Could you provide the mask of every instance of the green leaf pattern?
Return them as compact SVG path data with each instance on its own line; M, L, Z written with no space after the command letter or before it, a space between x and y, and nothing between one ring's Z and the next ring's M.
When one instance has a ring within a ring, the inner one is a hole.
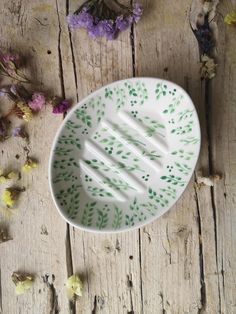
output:
M165 208L177 198L178 191L186 185L185 177L189 176L192 170L190 163L195 156L194 150L191 150L192 145L199 143L199 139L192 133L194 125L194 110L179 108L184 95L178 93L175 88L169 89L165 82L157 84L155 89L156 101L167 96L169 100L163 107L162 113L167 116L172 126L171 133L181 143L181 148L172 151L171 155L175 158L172 164L161 177L161 185L157 191L150 186L147 191L148 197L146 203L142 202L142 198L134 197L126 212L118 205L110 205L90 200L82 205L80 199L81 189L79 171L79 160L73 156L73 152L81 149L81 138L83 134L88 134L88 130L95 126L105 117L106 107L106 100L112 101L115 106L116 110L121 110L126 104L128 94L131 107L135 106L133 117L146 128L146 136L151 137L157 134L165 138L165 125L149 116L139 117L137 106L142 106L148 99L148 92L144 82L134 82L128 81L115 87L106 87L103 96L93 97L74 112L74 117L66 122L64 130L59 138L54 152L53 169L53 182L58 187L55 197L69 219L76 219L80 218L80 222L83 226L90 227L96 226L99 230L110 228L117 230L124 227L134 226L152 217ZM124 144L131 144L139 148L143 156L155 161L163 157L155 150L148 151L144 142L140 141L134 130L133 134L123 125L115 124L114 129L120 130L124 143L112 135L107 135L107 129L102 129L96 133L96 140L100 143L107 154L112 155L118 159L116 163L107 164L101 160L91 158L83 161L92 169L107 173L106 177L100 181L101 187L88 184L86 188L92 197L113 198L113 194L106 186L115 191L136 191L131 185L118 177L122 170L145 176L145 170L140 167L140 159L134 157ZM74 136L81 133L81 136Z

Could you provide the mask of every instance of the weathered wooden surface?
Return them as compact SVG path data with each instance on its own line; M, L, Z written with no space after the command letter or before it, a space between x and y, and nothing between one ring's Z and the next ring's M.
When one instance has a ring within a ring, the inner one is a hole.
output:
M197 106L202 126L202 149L198 167L207 175L211 173L222 173L223 179L212 188L204 187L195 190L193 178L183 196L171 210L157 221L140 230L116 235L94 235L79 231L66 225L53 206L47 183L47 168L49 150L57 128L62 120L51 115L49 108L29 124L31 139L29 146L30 152L39 159L40 165L33 173L24 176L21 184L28 188L21 199L18 212L10 221L0 221L1 225L8 225L13 240L0 245L0 313L6 314L71 313L115 313L175 314L190 313L218 313L231 314L236 313L236 215L235 211L236 195L236 130L235 123L236 79L235 28L224 26L220 13L217 18L218 38L217 54L218 72L216 77L210 84L200 80L198 46L189 25L190 1L143 0L145 15L134 30L125 32L114 43L103 40L90 41L83 30L69 33L64 16L75 9L80 1L49 0L39 1L15 0L9 1L3 0L0 4L0 45L28 56L34 78L42 83L42 87L71 99L75 102L99 87L112 81L133 76L147 76L162 77L178 83L188 91ZM12 140L0 146L0 166L19 166L24 160L23 142ZM16 298L10 277L12 272L18 270L32 272L37 278L31 292ZM85 285L84 294L73 306L66 299L64 288L67 277L74 272L80 273ZM226 14L229 1L221 1L218 11ZM22 157L18 160L14 159L16 154Z

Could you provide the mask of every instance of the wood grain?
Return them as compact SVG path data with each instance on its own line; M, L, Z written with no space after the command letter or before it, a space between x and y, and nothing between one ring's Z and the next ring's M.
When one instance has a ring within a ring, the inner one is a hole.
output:
M201 169L205 175L221 173L224 178L213 187L194 188L196 172L183 196L169 212L155 222L139 230L115 235L99 235L82 232L67 225L58 214L52 202L47 183L47 173L49 150L56 131L61 122L61 118L52 116L49 107L28 124L31 140L27 147L32 155L39 159L39 168L24 176L20 184L27 188L20 201L17 213L11 221L0 220L0 225L8 225L13 240L0 244L0 313L7 314L69 313L140 314L181 314L186 313L227 314L236 313L236 250L235 246L236 232L235 202L236 198L236 153L235 104L236 94L234 86L236 81L235 28L224 25L220 14L225 14L230 7L228 0L223 0L217 9L219 13L213 21L217 39L216 55L218 66L216 78L210 82L201 81L199 70L199 48L190 27L189 16L201 8L202 0L187 1L141 0L146 13L137 26L123 33L116 41L90 40L84 30L69 32L65 18L66 14L75 10L82 1L72 0L38 1L15 0L11 1L2 0L0 4L0 45L28 57L29 66L32 70L28 73L41 88L70 99L74 103L103 85L119 79L135 76L159 77L171 80L184 87L193 99L200 117L202 132L202 147L197 169ZM17 168L23 163L26 155L24 142L11 139L0 146L0 166ZM12 272L18 270L34 273L36 279L32 290L24 296L16 297L10 277ZM69 304L66 298L64 288L67 277L73 273L79 273L84 282L84 295L74 304ZM20 155L19 159L14 158L16 154Z
M45 313L68 313L69 305L64 293L64 284L67 277L66 252L65 242L66 238L66 224L58 215L54 207L48 188L48 163L49 151L56 131L61 122L61 117L56 117L51 114L51 109L47 108L27 125L30 135L30 143L27 147L31 156L37 158L39 162L39 168L28 174L24 174L19 185L26 186L26 192L22 194L17 213L8 223L13 240L2 245L0 249L1 289L1 302L2 308L0 312L5 314L26 313L32 314ZM27 64L33 70L29 74L34 82L38 82L38 89L49 90L50 93L61 94L61 74L59 52L59 27L56 3L51 1L34 1L30 3L23 1L0 1L1 23L0 29L1 37L1 45L27 58ZM16 169L25 162L26 153L24 149L25 143L20 140L12 139L1 145L1 167L12 167ZM11 280L12 271L26 271L35 275L35 283L31 292L23 296L15 297L14 286ZM68 70L72 64L71 58L67 58L65 62ZM20 155L20 160L15 158L16 153ZM66 9L64 5L62 13L64 16Z
M73 267L74 271L78 272L83 274L85 279L85 292L83 298L76 303L76 313L141 313L140 267L139 254L139 235L138 231L130 232L118 235L97 235L85 233L72 228L70 233ZM71 44L74 55L74 66L77 80L78 94L78 98L81 99L91 92L105 84L132 76L133 72L132 55L132 49L129 30L124 33L115 41L107 41L103 39L89 40L85 31L81 30L80 32L72 32L71 37ZM73 12L79 3L72 1L69 10Z

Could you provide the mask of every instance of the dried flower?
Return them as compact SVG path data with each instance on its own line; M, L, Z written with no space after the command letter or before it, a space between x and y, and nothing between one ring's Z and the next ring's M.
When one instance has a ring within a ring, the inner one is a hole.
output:
M7 241L11 240L11 239L8 235L7 231L4 229L0 229L0 244Z
M20 63L19 58L17 55L5 54L4 53L0 51L0 75L3 74L1 75L7 76L15 80L22 82L27 83L28 81L24 74L20 72L19 67Z
M32 96L32 100L28 102L29 107L34 111L38 111L42 109L45 104L45 98L44 94L39 92L35 92Z
M12 277L11 275L12 280L16 287L15 290L16 294L19 295L26 293L32 286L33 282L33 276L29 274L22 274L18 272L13 272Z
M213 58L211 58L205 54L206 55L201 56L201 68L200 70L201 74L201 78L204 79L211 79L215 77L216 73L216 69L217 65L216 66L215 62Z
M19 66L19 56L17 55L5 54L7 55L2 55L1 57L3 62L7 65L9 62L13 62L14 64Z
M143 11L142 7L139 3L135 2L137 3L134 3L133 8L133 18L136 23L139 21L143 13Z
M210 1L204 1L203 6L203 10L204 14L208 14L213 8L213 3Z
M16 179L18 177L18 173L13 171L10 172L6 174L4 174L4 173L0 168L0 184L6 183L9 180Z
M73 29L78 28L85 28L87 31L90 37L94 38L99 37L104 37L110 40L115 39L118 33L125 30L131 26L134 22L138 22L143 12L141 5L137 2L133 4L133 7L128 7L122 4L118 0L106 1L100 1L88 0L73 14L68 15L67 20L69 27ZM116 11L114 7L118 8Z
M32 110L23 102L17 102L15 110L15 112L17 115L19 117L23 119L27 122L29 122L32 118L33 117Z
M2 184L6 183L7 179L6 180L5 176L1 175L0 178L0 184Z
M12 207L15 203L18 198L20 193L26 190L24 189L26 188L17 188L13 187L15 188L9 188L5 189L2 193L2 194L1 198L4 205L8 207Z
M87 11L89 11L87 7L84 7L80 12L79 14L69 14L67 17L67 21L70 28L80 28L78 27L85 28L89 28L93 26L94 24L94 19L92 15Z
M17 127L13 128L12 132L12 136L15 137L19 137L21 133L21 127Z
M232 11L225 16L224 21L226 24L231 25L235 24L236 26L236 10L234 10Z
M203 24L199 24L197 25L197 29L193 31L198 41L199 46L202 53L202 54L206 54L210 53L212 49L215 45L213 33L210 27L208 19L208 13L204 18L204 22Z
M6 206L11 207L15 204L15 198L14 198L12 193L11 190L7 189L5 189L2 194L2 198L1 196L2 201Z
M22 171L26 173L30 172L32 169L37 168L38 164L37 162L29 158L28 157L25 163L22 167Z
M52 112L55 114L59 114L64 113L69 109L70 105L68 100L62 100L62 101L56 104L53 104L53 108Z
M29 137L27 133L21 125L20 127L16 127L12 129L12 136L15 137L20 137L27 140L29 139Z
M125 31L127 29L132 25L133 21L133 20L132 16L125 16L121 15L116 18L116 25L117 29L121 31Z
M75 296L82 296L83 288L83 284L81 280L78 275L72 275L72 276L68 278L66 284L66 288L67 296L69 300L73 300Z
M207 177L203 176L201 171L200 170L197 174L197 179L195 185L195 187L199 189L203 186L214 186L216 182L217 182L222 179L222 176L218 174L212 175Z

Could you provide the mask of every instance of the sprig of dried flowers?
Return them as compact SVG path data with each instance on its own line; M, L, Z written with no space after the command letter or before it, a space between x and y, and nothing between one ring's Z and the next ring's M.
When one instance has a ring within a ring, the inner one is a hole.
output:
M0 50L0 76L6 77L10 80L10 84L5 85L0 87L0 96L4 97L8 97L13 104L12 109L4 116L0 116L0 141L3 141L7 139L11 136L17 137L19 136L24 138L27 135L21 131L19 128L13 129L11 133L9 133L10 124L9 121L9 116L14 115L28 123L33 117L35 113L43 109L46 104L50 104L52 107L52 112L55 114L65 113L70 107L69 101L62 99L58 97L47 97L46 94L41 91L31 91L22 84L26 83L30 83L30 80L25 76L21 70L22 62L21 64L19 56L6 53L5 54Z
M67 279L66 286L66 291L68 299L72 301L75 300L76 297L81 297L83 292L83 284L81 280L78 275L72 275Z
M88 33L91 38L104 37L109 40L115 39L120 32L125 30L129 28L133 23L137 23L142 16L143 10L140 4L136 1L132 6L126 6L122 4L117 0L111 0L107 1L103 0L88 0L83 3L74 13L67 16L67 20L68 24L71 29L83 28L87 30Z
M11 137L15 138L20 137L28 142L29 136L25 130L24 125L13 127L11 127L10 119L13 115L21 119L27 123L33 118L36 113L44 108L48 104L52 106L52 112L55 114L65 113L70 107L69 101L58 97L49 97L41 91L30 91L30 88L26 88L25 84L30 84L30 80L24 75L21 69L22 63L19 56L7 53L3 53L0 49L0 78L3 77L8 79L7 83L0 87L0 97L7 97L12 104L12 108L4 115L0 116L0 142L5 141ZM20 193L25 189L12 187L7 187L3 192L1 196L1 200L4 206L2 209L0 206L0 211L5 217L10 218L16 210L13 208ZM8 183L11 179L15 179L20 175L12 171L5 174L3 170L0 170L0 184ZM37 162L27 155L26 162L22 166L21 171L26 173L37 167Z
M202 12L199 13L199 17L196 22L196 25L191 25L194 34L198 42L200 53L200 71L201 79L207 79L209 80L214 78L216 74L216 69L217 65L215 62L213 51L215 46L214 34L210 24L213 20L209 21L211 15L214 8L213 1L205 0L202 5Z
M18 295L24 294L25 293L32 287L34 279L32 275L30 274L21 273L17 272L13 272L12 276L12 280L15 285L15 293Z

